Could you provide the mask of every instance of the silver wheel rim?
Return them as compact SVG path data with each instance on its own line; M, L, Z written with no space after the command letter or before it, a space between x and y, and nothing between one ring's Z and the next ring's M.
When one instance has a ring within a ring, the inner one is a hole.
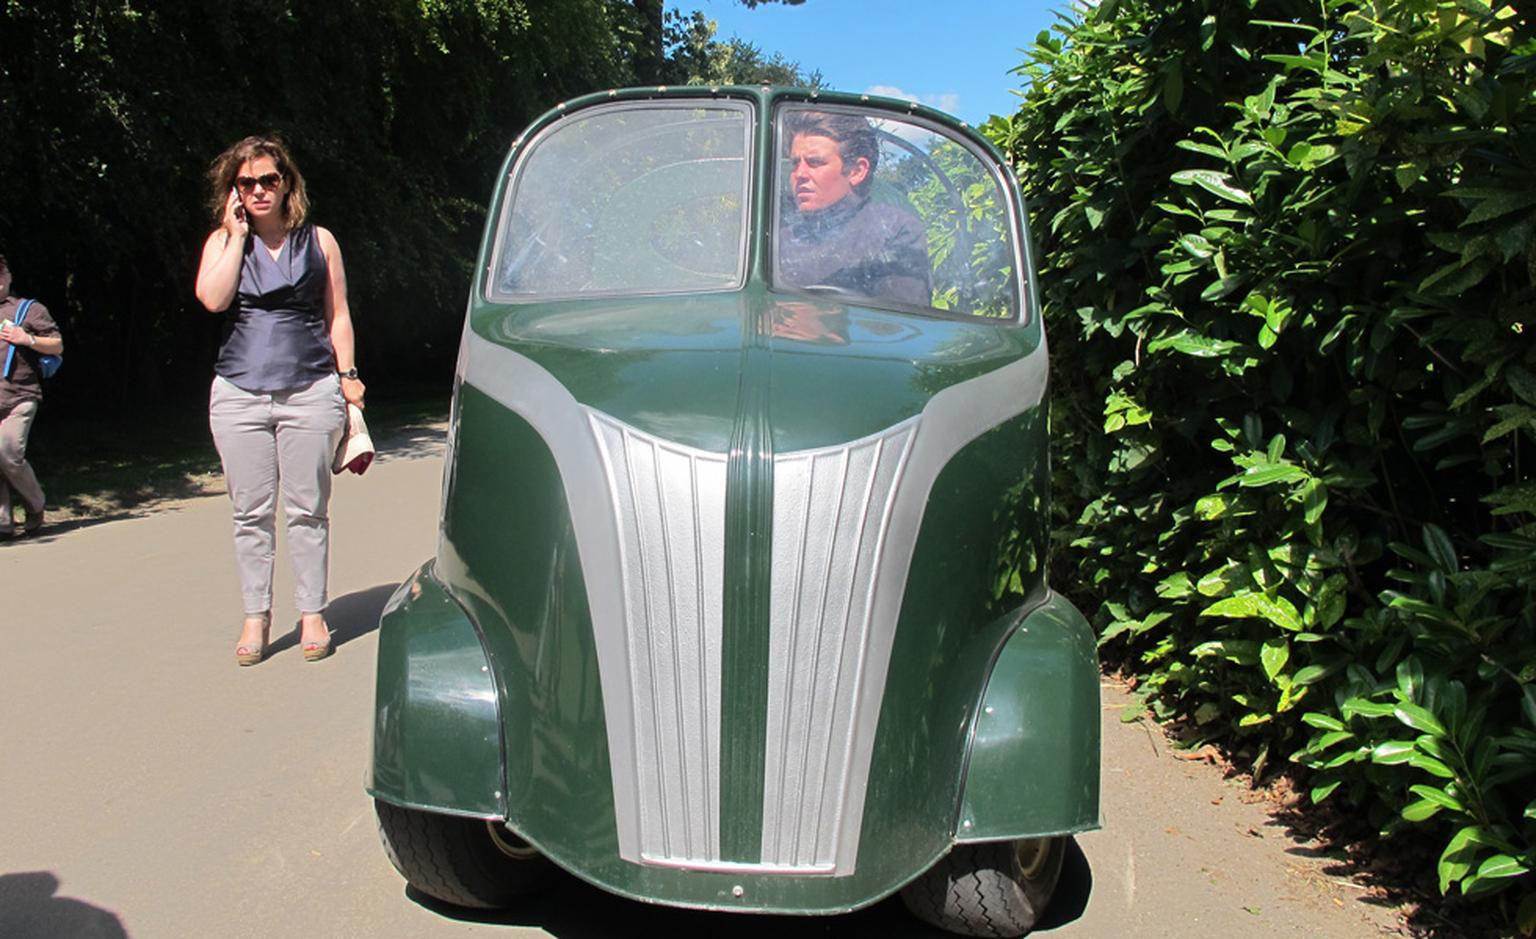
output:
M488 821L486 825L491 842L503 855L515 860L528 860L538 856L539 852L500 822Z
M1038 838L1036 839L1026 839L1015 842L1015 855L1019 865L1021 880L1035 880L1044 871L1051 852L1051 839Z

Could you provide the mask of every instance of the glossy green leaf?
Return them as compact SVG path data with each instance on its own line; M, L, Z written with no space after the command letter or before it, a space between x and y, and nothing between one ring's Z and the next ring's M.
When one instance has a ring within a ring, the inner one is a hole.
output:
M1187 331L1183 331L1148 343L1147 350L1150 354L1169 349L1200 358L1214 358L1227 354L1240 346L1237 342L1213 339Z
M1321 520L1328 501L1328 490L1322 480L1313 478L1302 489L1304 520L1309 524L1314 524Z
M1176 147L1205 155L1226 163L1228 155L1226 150L1221 147L1186 139L1175 143Z
M1371 701L1363 698L1352 698L1346 700L1341 706L1341 711L1347 716L1357 715L1373 719L1394 716L1395 705L1387 703Z
M1448 766L1440 760L1422 753L1415 752L1409 759L1409 765L1444 779L1455 779L1457 774Z
M1206 239L1199 235L1191 233L1183 236L1179 239L1179 245L1192 256L1203 259L1212 257L1217 249Z
M1181 571L1163 579L1157 586L1155 591L1158 596L1165 599L1179 599L1193 595L1195 591L1189 574Z
M1495 879L1521 876L1531 869L1517 859L1508 855L1498 854L1485 859L1479 867L1477 873L1478 877L1488 879Z
M1399 663L1396 668L1397 687L1402 700L1413 702L1417 702L1424 680L1424 674L1422 665L1416 657L1411 656Z
M1401 812L1401 816L1406 820L1412 822L1418 822L1426 820L1437 814L1442 810L1443 806L1433 801L1421 799L1406 805Z
M1282 639L1264 641L1260 654L1260 661L1266 676L1272 681L1282 672L1290 657L1290 643Z
M1331 795L1338 787L1342 783L1338 778L1330 781L1316 785L1309 792L1310 800L1315 804L1321 803Z
M1465 812L1465 808L1462 802L1442 789L1423 784L1416 784L1409 787L1409 791L1422 799L1436 804L1443 808L1457 812Z
M1406 190L1422 179L1429 165L1427 160L1410 160L1398 165L1394 170L1394 178L1400 188Z
M1293 482L1306 478L1306 472L1300 468L1290 464L1261 464L1248 468L1239 478L1240 485L1247 487L1259 487Z
M1333 716L1317 712L1307 712L1302 715L1301 720L1305 723L1316 728L1328 731L1342 731L1346 729L1345 724Z
M1391 765L1404 764L1410 761L1415 751L1412 741L1387 741L1376 745L1371 754L1372 762L1385 765Z
M1327 733L1318 738L1314 749L1319 752L1324 751L1340 743L1353 739L1354 735L1347 731L1341 730Z
M1317 683L1342 669L1347 663L1347 658L1336 658L1329 662L1310 665L1297 670L1293 677L1293 683L1298 686L1309 686Z
M1463 226L1469 226L1517 212L1527 210L1536 205L1536 192L1528 188L1524 190L1506 190L1480 200L1463 222Z
M1225 200L1240 204L1251 205L1253 200L1249 193L1236 185L1231 176L1223 171L1203 170L1185 170L1174 173L1171 177L1172 182L1182 185L1192 185L1197 186Z
M1190 652L1196 657L1217 656L1240 665L1250 665L1257 664L1259 657L1259 643L1249 640L1214 640L1196 645Z
M1272 54L1263 56L1264 60L1282 65L1288 68L1303 69L1321 74L1326 66L1326 60L1321 54L1311 55L1296 55Z
M1440 571L1449 574L1454 573L1460 568L1454 547L1445 531L1437 525L1427 523L1423 528L1423 539L1425 548Z
M1195 504L1195 517L1205 520L1213 520L1223 517L1227 512L1231 501L1226 497L1219 494L1213 494L1201 497Z
M1441 736L1445 735L1445 729L1436 717L1423 707L1409 702L1400 702L1394 709L1394 714L1401 722L1414 729L1422 732Z
M1201 616L1223 616L1235 618L1263 618L1286 630L1294 632L1303 628L1294 604L1282 597L1274 598L1261 594L1245 594L1220 600L1208 606L1201 612Z
M1341 573L1327 577L1314 598L1315 624L1319 630L1329 630L1342 620L1347 609L1348 589L1348 578Z
M1451 885L1458 882L1468 875L1474 868L1479 851L1481 830L1476 826L1466 826L1457 831L1447 843L1437 863L1437 872L1439 879L1439 888L1442 895L1448 893Z

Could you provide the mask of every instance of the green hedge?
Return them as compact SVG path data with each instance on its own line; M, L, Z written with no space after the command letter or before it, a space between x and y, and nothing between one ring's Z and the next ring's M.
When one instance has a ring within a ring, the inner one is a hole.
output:
M1391 836L1410 828L1443 850L1425 859L1443 893L1490 898L1484 909L1536 927L1536 465L1536 29L1509 1L1105 0L1039 37L1020 73L1030 80L1020 111L985 128L1015 161L1030 204L1053 357L1056 582L1096 617L1106 656L1144 677L1149 706L1254 755L1257 773L1299 763L1314 800L1345 801Z

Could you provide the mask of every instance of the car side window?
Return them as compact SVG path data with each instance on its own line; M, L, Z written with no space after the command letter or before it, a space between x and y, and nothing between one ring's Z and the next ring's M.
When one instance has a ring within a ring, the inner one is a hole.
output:
M999 167L970 144L934 124L872 108L795 104L781 106L775 116L777 151L773 278L776 287L832 296L844 295L894 307L918 307L977 317L1016 319L1022 314L1018 272L1023 264L1013 212Z
M751 108L744 103L726 102L704 106L649 102L617 105L580 112L540 133L517 164L500 219L489 293L492 299L514 300L732 289L744 280L750 163Z

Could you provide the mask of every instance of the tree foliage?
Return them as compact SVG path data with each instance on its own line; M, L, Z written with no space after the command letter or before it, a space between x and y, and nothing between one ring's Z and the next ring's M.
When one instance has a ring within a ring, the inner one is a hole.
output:
M1020 71L1032 81L1018 113L986 129L1015 159L1031 205L1052 340L1058 558L1074 568L1058 576L1096 616L1106 654L1142 675L1150 706L1248 750L1260 771L1285 759L1309 768L1312 798L1347 801L1389 835L1416 833L1439 844L1434 878L1443 892L1497 897L1527 930L1536 923L1536 786L1536 344L1536 29L1509 0L1103 0L1040 36Z
M645 69L674 82L738 80L792 80L797 67L740 41L719 42L691 16L689 36L660 34L662 3L624 0L338 0L334 3L137 0L109 4L72 0L46 4L0 0L0 181L0 249L11 259L18 294L41 297L62 321L72 365L48 389L56 420L84 402L107 409L204 395L221 323L198 308L191 291L197 253L212 224L204 208L207 164L230 142L248 134L275 131L287 138L309 183L316 221L336 232L347 262L361 363L379 392L395 381L448 376L492 177L513 136L547 107L581 93L635 83Z

